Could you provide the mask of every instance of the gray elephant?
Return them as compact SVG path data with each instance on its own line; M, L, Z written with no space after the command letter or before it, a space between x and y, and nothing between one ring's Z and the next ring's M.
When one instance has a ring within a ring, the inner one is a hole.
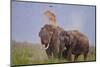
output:
M64 30L62 28L53 26L51 25L47 25L47 24L43 27L42 27L39 33L39 36L41 40L42 45L45 45L45 48L47 55L49 58L52 57L52 54L54 58L55 56L57 58L59 54L60 49L59 51L60 43L59 34L61 30Z
M72 53L75 57L74 56L74 61L76 61L79 55L83 54L84 56L84 60L88 59L87 58L87 55L89 51L89 42L88 38L77 30L74 30L70 31L64 31L60 33L60 44L61 42L60 49L60 57L62 57L63 53L63 51L65 56L66 55L67 55L67 59L70 61L72 61ZM64 49L66 46L66 50L64 51ZM65 54L65 53L66 53L66 54Z

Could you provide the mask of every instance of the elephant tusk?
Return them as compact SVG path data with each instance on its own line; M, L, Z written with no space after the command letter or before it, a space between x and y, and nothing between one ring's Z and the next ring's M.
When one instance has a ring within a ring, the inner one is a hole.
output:
M46 50L49 48L49 44L48 43L47 47L43 48Z

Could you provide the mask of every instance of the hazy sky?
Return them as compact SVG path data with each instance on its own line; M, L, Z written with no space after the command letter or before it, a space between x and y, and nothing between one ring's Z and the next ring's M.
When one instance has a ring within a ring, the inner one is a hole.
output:
M66 30L78 29L79 30L87 36L92 44L95 43L95 7L93 6L82 6L72 5L68 5L52 4L39 3L23 2L17 2L13 1L12 4L12 39L19 41L26 41L35 43L39 42L40 44L40 39L38 35L39 31L40 31L41 27L44 27L42 26L46 24L49 23L45 21L43 17L43 13L45 10L49 10L53 12L54 13L55 13L58 25ZM50 5L54 7L49 7Z

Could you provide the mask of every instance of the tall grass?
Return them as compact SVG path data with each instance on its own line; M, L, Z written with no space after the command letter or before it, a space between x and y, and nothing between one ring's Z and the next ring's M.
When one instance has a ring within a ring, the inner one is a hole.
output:
M49 60L44 49L42 49L40 44L33 44L25 42L24 43L13 41L12 40L11 49L11 64L14 65L19 65L34 64L42 64L53 63L68 62L70 62L65 59L62 59L60 60L56 58L50 59ZM88 61L94 61L95 59L95 47L91 47L90 50L87 60ZM83 55L81 55L80 57L79 55L78 61L84 61Z

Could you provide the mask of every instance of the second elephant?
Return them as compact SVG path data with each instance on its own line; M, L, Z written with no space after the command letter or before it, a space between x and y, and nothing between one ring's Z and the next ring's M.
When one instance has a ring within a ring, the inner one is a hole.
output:
M61 38L60 44L61 42L60 49L60 54L59 52L60 56L61 57L62 57L64 49L66 46L66 50L65 53L67 53L63 55L67 55L67 59L70 61L72 61L72 53L74 56L74 61L76 61L79 55L83 54L84 56L84 60L88 59L87 58L87 57L89 50L89 41L87 37L83 34L77 30L73 30L69 31L64 31L60 33L60 40Z

